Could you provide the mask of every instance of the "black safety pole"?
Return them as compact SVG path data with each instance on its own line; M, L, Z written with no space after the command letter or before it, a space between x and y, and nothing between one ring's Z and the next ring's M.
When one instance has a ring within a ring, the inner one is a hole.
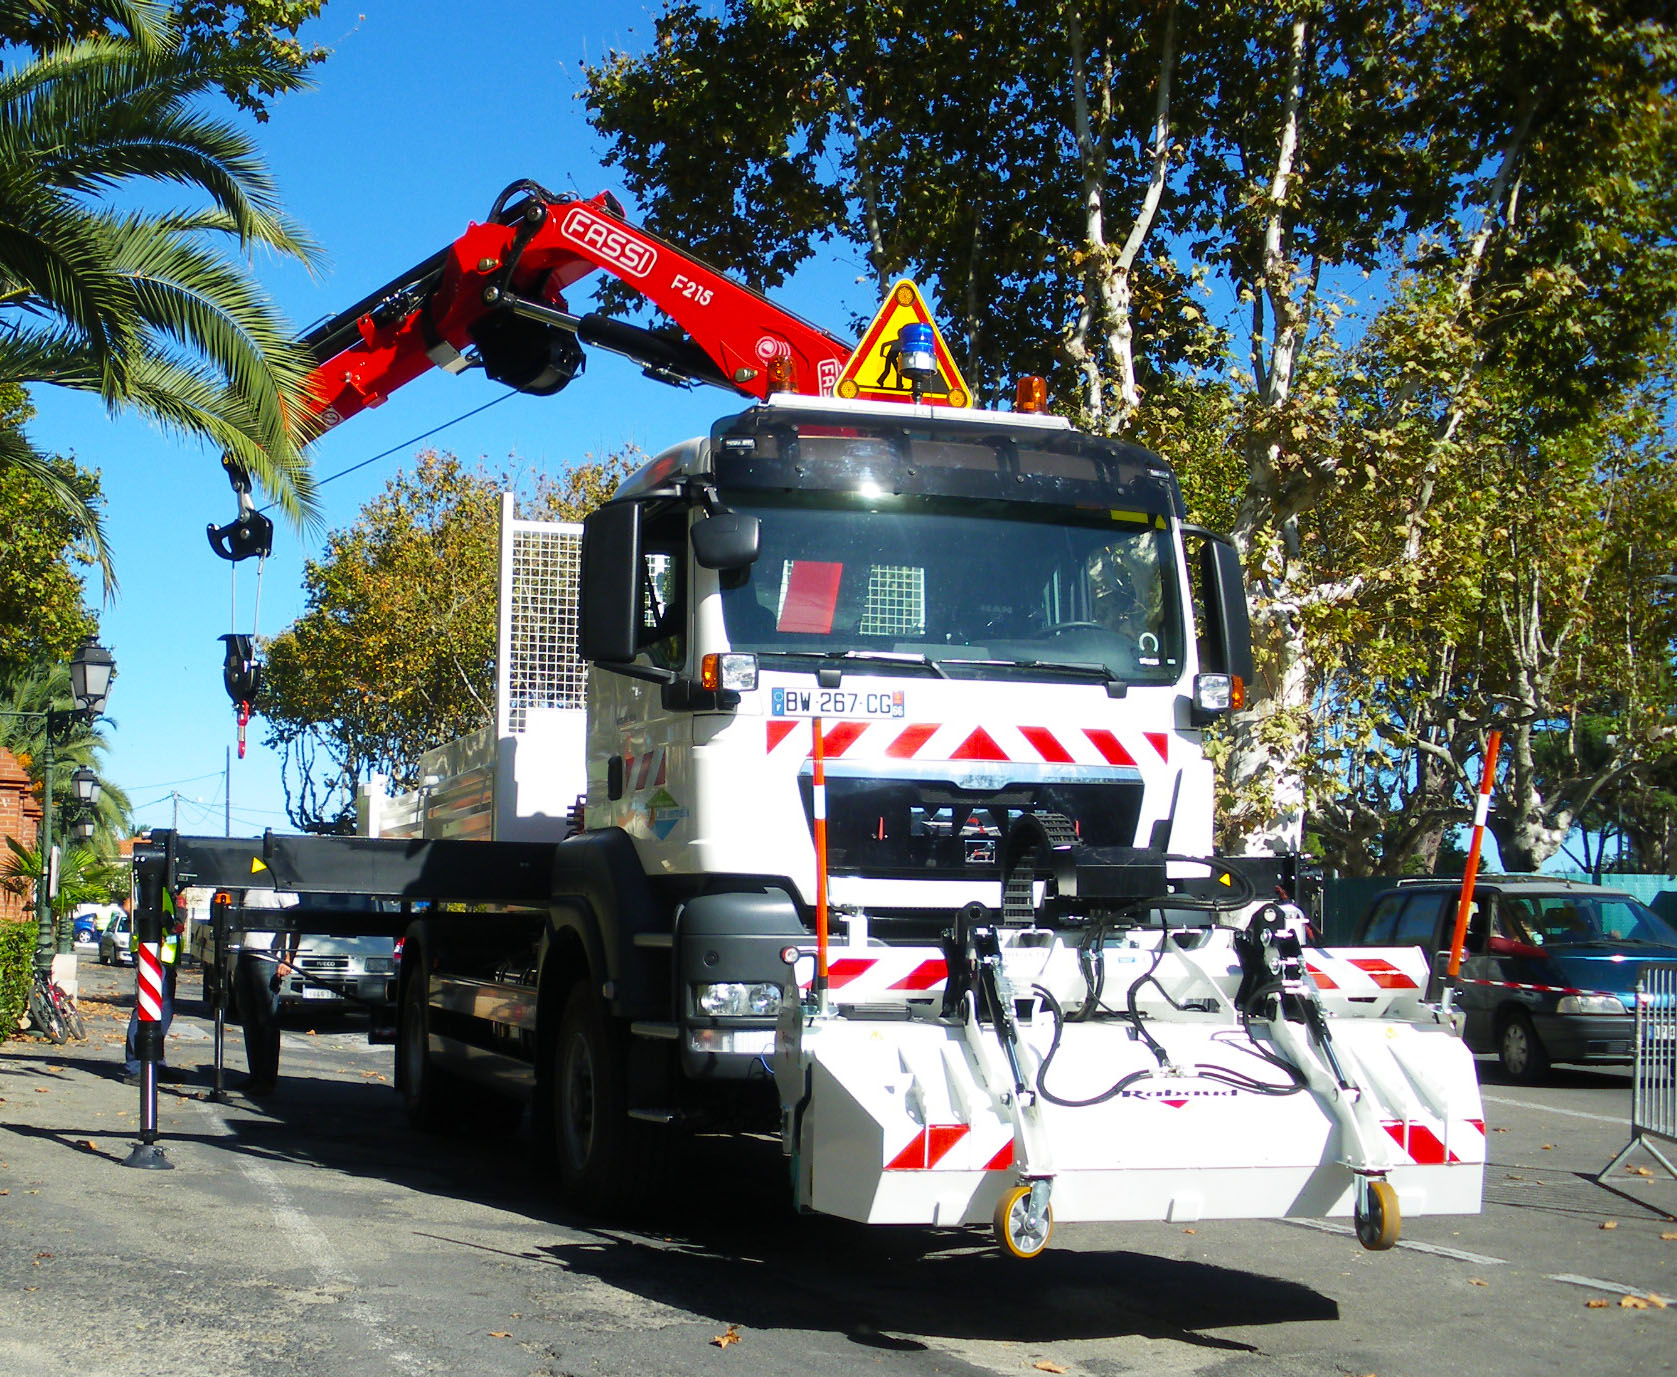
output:
M224 1084L225 1026L228 974L226 959L228 909L231 903L231 895L225 891L216 891L211 902L212 931L213 989L212 1009L213 1015L213 1087L209 1097L214 1102L225 1102L227 1098Z
M139 1141L124 1162L125 1166L158 1170L173 1167L157 1143L157 1069L163 1058L162 1004L165 978L161 958L164 889L168 879L167 852L154 845L135 846L136 905L134 928L136 947L136 997L138 1016L135 1052L141 1064Z

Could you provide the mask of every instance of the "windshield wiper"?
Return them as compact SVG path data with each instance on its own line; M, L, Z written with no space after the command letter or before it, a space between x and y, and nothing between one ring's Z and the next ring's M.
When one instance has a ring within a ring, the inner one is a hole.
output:
M754 652L759 658L802 659L830 662L835 660L868 663L876 663L926 669L939 678L949 677L934 659L920 652L897 652L852 650L842 651L811 650L767 650Z
M1122 682L1109 666L1096 662L1067 662L1021 658L968 660L946 659L946 663L966 665L994 665L1000 667L1036 669L1096 678L1106 682Z

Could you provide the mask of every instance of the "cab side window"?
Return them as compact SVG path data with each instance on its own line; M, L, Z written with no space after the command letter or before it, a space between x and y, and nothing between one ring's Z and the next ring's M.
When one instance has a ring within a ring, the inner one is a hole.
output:
M677 670L684 666L686 655L686 546L687 512L684 507L654 516L650 512L643 528L640 625L636 641L641 651L662 668Z

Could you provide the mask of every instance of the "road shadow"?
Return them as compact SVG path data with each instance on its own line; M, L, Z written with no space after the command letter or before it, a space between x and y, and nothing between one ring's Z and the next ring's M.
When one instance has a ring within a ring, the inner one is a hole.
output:
M274 1094L253 1100L230 1087L211 1132L168 1108L211 1097L210 1067L183 1068L157 1091L166 1128L159 1145L183 1165L190 1143L194 1169L237 1171L236 1158L304 1164L518 1214L552 1228L552 1242L510 1256L596 1278L629 1294L727 1325L834 1332L875 1351L906 1351L919 1346L914 1334L1025 1343L1077 1337L1144 1336L1237 1352L1249 1350L1214 1331L1341 1317L1335 1301L1296 1282L1134 1251L1083 1251L1077 1227L1062 1226L1046 1255L1026 1264L1002 1257L986 1229L878 1228L794 1212L785 1161L775 1139L692 1136L680 1140L667 1180L642 1192L634 1214L609 1220L587 1217L559 1201L528 1122L498 1137L466 1124L455 1134L423 1135L411 1129L383 1062L358 1080L285 1071ZM107 1122L97 1130L62 1120L50 1126L2 1126L78 1157L120 1161L134 1141ZM51 1065L108 1081L112 1100L128 1105L138 1092L115 1081L121 1063L54 1048ZM20 1057L8 1070L46 1077L47 1056Z
M1560 1064L1552 1066L1543 1082L1535 1086L1509 1076L1495 1057L1482 1054L1475 1058L1481 1086L1521 1091L1548 1089L1607 1090L1630 1091L1632 1071L1630 1065L1594 1067Z

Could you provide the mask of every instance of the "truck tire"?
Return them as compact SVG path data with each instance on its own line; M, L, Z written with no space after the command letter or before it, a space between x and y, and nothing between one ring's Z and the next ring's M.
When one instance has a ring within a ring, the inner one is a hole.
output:
M657 1165L663 1140L651 1126L628 1118L625 1031L610 1018L607 1007L586 979L573 986L565 1002L549 1068L552 1141L562 1195L573 1207L597 1214L619 1213L630 1201L631 1192L644 1199L658 1179Z
M404 988L398 1034L399 1082L405 1110L411 1125L422 1132L443 1132L458 1127L466 1118L465 1086L455 1077L435 1064L429 1053L429 1010L426 981L422 973L415 973Z

